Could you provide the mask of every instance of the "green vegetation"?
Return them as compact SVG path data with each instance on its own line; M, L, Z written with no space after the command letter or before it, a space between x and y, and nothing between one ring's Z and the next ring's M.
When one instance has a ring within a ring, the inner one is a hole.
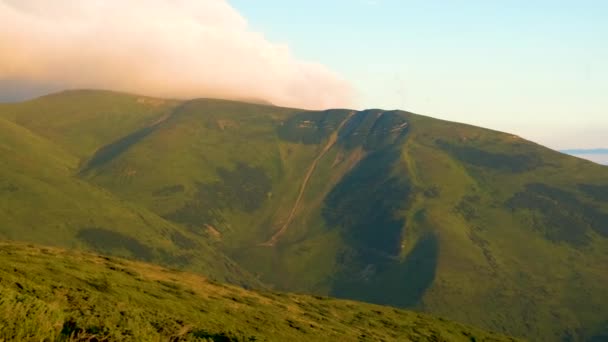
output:
M193 199L175 212L168 214L166 218L186 225L194 229L210 223L223 223L222 218L214 215L220 210L231 209L249 212L259 209L266 198L271 189L270 179L266 175L262 169L250 167L244 164L239 163L234 170L219 169L217 172L220 180L211 184L197 184L197 191Z
M591 240L590 229L602 236L608 237L608 214L599 210L594 206L586 204L577 199L575 194L540 183L526 184L525 190L516 194L507 201L507 205L514 210L530 210L539 214L541 222L535 222L538 229L543 232L548 240L567 243L577 246L586 246Z
M421 310L510 335L546 341L581 341L604 337L608 318L608 272L608 168L555 152L512 135L399 111L367 110L310 111L220 100L168 101L107 92L81 91L62 93L19 104L0 105L0 234L4 237L118 255L194 271L213 278L252 287L268 286L277 290L328 295ZM201 335L223 332L201 326ZM284 227L288 227L275 240L271 238Z
M80 158L89 158L100 148L147 126L152 125L174 109L178 102L170 100L164 100L105 91L80 90L78 91L68 91L43 97L30 101L18 104L5 104L1 110L6 113L6 118L54 142Z
M536 154L512 154L486 151L482 149L470 146L452 144L441 140L437 140L437 145L452 155L457 159L469 165L485 168L505 171L510 172L519 173L533 170L541 166L541 158Z
M47 139L0 117L0 156L2 163L0 170L0 237L66 247L87 249L174 266L201 272L216 279L254 286L261 286L255 279L214 247L207 238L190 233L184 228L162 219L157 215L142 207L126 202L102 189L82 181L75 176L78 171L78 158ZM187 246L179 241L190 241Z
M516 341L510 338L422 314L368 304L310 296L248 291L234 286L222 285L199 276L132 261L52 248L43 248L12 243L0 243L0 340L31 341L36 340L59 341L243 341L390 341L397 340L420 341Z

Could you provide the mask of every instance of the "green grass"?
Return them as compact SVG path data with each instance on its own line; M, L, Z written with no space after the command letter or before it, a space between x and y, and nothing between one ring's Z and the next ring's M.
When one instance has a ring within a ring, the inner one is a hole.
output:
M90 157L97 149L154 122L169 112L178 105L179 101L157 99L146 97L106 91L79 90L59 93L46 96L19 104L4 104L0 109L0 115L51 140L76 156L83 159Z
M77 166L77 158L53 143L12 122L0 118L0 147L2 162L0 170L0 237L66 247L94 250L121 256L140 259L197 271L220 280L257 286L259 283L213 246L209 239L191 233L186 229L163 219L146 209L118 198L107 191L82 181L74 176Z
M608 260L607 236L591 226L608 227L608 222L601 218L592 223L583 219L560 222L564 214L571 218L586 212L608 213L606 202L592 201L578 189L577 184L608 184L608 168L554 152L511 135L417 116L411 116L412 130L403 154L422 193L417 197L408 214L424 210L424 220L418 221L410 215L410 231L430 230L439 236L440 254L434 283L423 297L422 304L429 312L438 312L461 320L479 322L484 326L532 338L551 340L590 338L593 331L605 323L604 309L608 298L598 285L608 281L608 274L600 270ZM539 188L556 189L554 193L535 194L530 204L521 201L532 196L525 191L534 184L543 184ZM424 189L436 189L437 196L425 196ZM560 240L550 236L556 229L560 230ZM452 310L462 306L471 307L467 312ZM446 298L446 294L456 290L460 292ZM546 202L554 204L550 206L538 206ZM585 244L577 244L584 235ZM457 148L445 148L446 143ZM554 325L557 316L560 324Z
M0 246L0 318L0 340L97 341L202 341L351 341L516 341L510 338L423 314L356 302L318 297L270 292L256 292L217 283L196 275L163 268L154 265L66 250L3 242Z
M608 168L546 149L513 135L403 112L374 110L355 112L338 134L338 141L319 161L290 226L275 246L261 246L282 226L289 216L307 170L350 110L335 110L315 112L222 100L168 101L107 92L79 91L53 95L25 103L0 105L0 157L5 167L0 171L1 233L6 237L74 248L85 248L167 264L238 283L259 287L259 281L274 289L341 297L422 310L492 330L536 340L585 340L602 333L606 326L608 249Z

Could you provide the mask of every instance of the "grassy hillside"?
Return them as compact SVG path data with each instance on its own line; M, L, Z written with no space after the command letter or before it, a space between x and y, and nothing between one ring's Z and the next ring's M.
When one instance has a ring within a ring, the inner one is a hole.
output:
M422 310L497 331L538 340L583 341L602 335L608 325L608 293L603 289L608 280L608 197L608 168L558 153L508 134L397 111L370 110L364 111L339 110L309 111L218 100L197 100L180 103L146 100L164 104L155 110L132 111L132 106L147 106L137 96L77 91L35 100L37 108L46 108L45 101L68 104L85 95L96 100L86 101L86 120L69 119L74 115L64 111L64 124L47 128L24 120L32 111L27 103L0 107L0 115L59 149L72 161L71 177L77 176L83 186L100 187L139 210L147 210L194 241L209 241L261 281L280 290L315 293ZM100 125L109 107L121 118L139 118L112 122L112 136ZM90 135L97 138L87 149L71 146ZM41 219L33 214L31 224Z
M197 236L143 208L120 199L104 190L82 181L73 175L78 171L78 158L46 139L16 124L0 118L0 157L2 164L0 171L0 237L16 240L29 241L71 248L87 249L194 270L220 280L257 286L258 282L250 276L222 253L216 250L211 239L204 236Z
M437 237L439 249L434 280L420 301L425 310L447 314L451 317L478 322L504 331L551 340L582 340L594 335L596 330L606 325L608 296L601 284L608 282L608 274L603 270L608 261L608 202L596 195L608 185L608 168L560 154L512 135L412 115L410 120L412 127L411 135L403 150L403 158L415 180L419 191L408 210L410 229L405 231L404 240L409 241L418 230L430 232ZM463 306L476 308L465 313L448 307Z
M0 108L0 115L54 142L79 158L88 158L101 147L107 144L146 126L153 124L179 105L179 101L157 99L106 91L80 90L53 94L22 103L12 104L3 104Z
M0 243L0 321L0 340L97 341L119 340L136 341L337 341L515 341L510 338L418 313L356 302L309 296L247 291L237 287L222 285L193 274L184 273L147 264L59 249Z

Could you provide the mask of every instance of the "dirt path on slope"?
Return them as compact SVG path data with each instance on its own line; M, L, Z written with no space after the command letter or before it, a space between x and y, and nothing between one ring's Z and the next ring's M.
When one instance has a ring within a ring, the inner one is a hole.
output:
M309 181L316 168L318 163L329 150L334 146L338 139L338 135L341 129L346 123L353 116L355 112L351 112L340 124L338 127L330 136L327 143L322 150L313 161L309 167L300 188L298 196L286 221L280 229L267 241L261 244L261 246L274 246L280 237L285 233L293 219L302 199Z

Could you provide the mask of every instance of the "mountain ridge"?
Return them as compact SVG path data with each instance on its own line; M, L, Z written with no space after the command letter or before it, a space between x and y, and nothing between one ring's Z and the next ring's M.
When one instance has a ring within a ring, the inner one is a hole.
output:
M61 95L48 104L43 100L0 107L0 117L7 118L61 147L80 163L70 176L157 215L228 257L258 280L275 289L335 296L422 310L512 335L544 340L589 339L606 324L608 297L599 285L608 281L601 267L608 262L608 199L603 198L608 185L607 168L562 154L509 134L399 111L368 110L360 111L342 110L314 111L204 99L180 102L144 101L127 94L87 92ZM102 163L83 168L96 153L149 126L168 113L172 115ZM264 246L286 223L289 228L270 246ZM333 136L337 140L321 155Z

